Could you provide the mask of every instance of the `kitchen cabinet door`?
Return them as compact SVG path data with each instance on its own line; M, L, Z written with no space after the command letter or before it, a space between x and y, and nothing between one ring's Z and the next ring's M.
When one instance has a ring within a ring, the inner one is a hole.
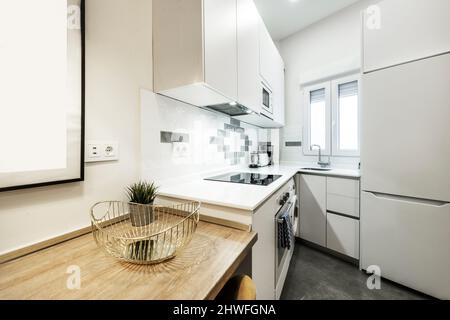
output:
M300 204L300 237L305 240L326 247L326 176L307 175L303 174L300 177L300 188L299 192Z
M338 215L328 212L327 215L327 248L356 259L359 259L359 220L351 218Z
M238 99L239 103L259 113L261 108L261 101L259 69L259 14L253 0L239 0L237 3L237 40L238 86Z
M450 53L447 54L363 75L363 86L361 122L361 190L426 199L450 201L450 176L448 168L450 155L450 106L449 84L450 80Z
M204 0L204 64L205 82L219 92L232 100L237 101L237 34L236 30L237 22L237 4L236 0Z
M274 104L273 109L273 118L274 122L275 122L281 126L284 126L285 122L285 89L284 80L285 82L284 63L282 57L277 53L276 57L278 63L274 64L275 68L276 77L273 89L274 90L273 94L274 96L273 100Z
M197 106L206 106L229 103L237 100L237 25L236 16L237 4L236 0L153 0L153 40L154 92Z
M450 20L448 16L450 9L450 0L397 0L395 1L381 1L377 5L369 7L364 13L363 32L363 48L364 72L367 72L426 57L450 51Z
M449 248L450 238L450 203L437 202L365 192L361 193L361 268L366 269L372 265L379 266L383 277L440 299L450 299L450 252Z
M272 91L277 77L276 72L276 66L278 59L278 51L264 23L260 17L259 26L259 53L260 51L259 71L262 78Z

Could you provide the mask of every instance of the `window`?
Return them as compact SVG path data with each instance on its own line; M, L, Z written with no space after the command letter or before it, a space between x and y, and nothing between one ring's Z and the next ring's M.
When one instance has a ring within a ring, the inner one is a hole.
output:
M330 81L304 88L305 97L304 154L309 155L316 155L318 150L311 150L311 145L320 145L324 155L341 156L359 156L359 134L360 130L359 125L359 81L357 76L351 76Z
M325 89L317 89L319 90L312 91L310 95L311 122L310 130L311 140L311 145L315 144L320 145L322 149L326 149L326 110L325 93Z
M324 154L329 154L331 149L330 136L330 125L329 127L331 111L330 110L330 83L327 82L307 88L306 101L307 109L306 107L307 131L305 137L307 141L308 150L305 149L305 154L317 154L317 150L310 150L310 146L315 145L319 145L321 148Z
M359 156L359 105L358 80L354 77L349 77L347 78L339 79L332 82L332 122L333 126L332 135L332 154L336 156Z

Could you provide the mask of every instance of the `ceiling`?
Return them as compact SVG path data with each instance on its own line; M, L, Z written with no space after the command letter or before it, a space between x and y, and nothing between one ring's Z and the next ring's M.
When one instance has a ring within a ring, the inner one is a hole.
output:
M274 40L280 40L336 12L360 0L254 0L255 3L271 35Z

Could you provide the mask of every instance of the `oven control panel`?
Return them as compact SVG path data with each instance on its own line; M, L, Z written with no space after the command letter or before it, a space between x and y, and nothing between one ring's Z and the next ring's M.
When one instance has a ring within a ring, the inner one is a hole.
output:
M278 197L276 201L281 206L283 206L291 199L296 195L295 184L292 178L283 188L284 189L282 192Z

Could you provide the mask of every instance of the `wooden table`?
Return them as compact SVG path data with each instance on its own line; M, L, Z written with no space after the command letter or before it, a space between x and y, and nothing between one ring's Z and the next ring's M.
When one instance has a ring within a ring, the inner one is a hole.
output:
M0 265L0 299L189 299L213 299L249 253L257 238L256 233L243 231L210 223L200 221L196 232L192 240L185 250L172 260L156 265L135 265L123 262L109 256L96 246L91 233ZM68 289L67 282L71 288L77 283L70 281L80 270L80 289Z

